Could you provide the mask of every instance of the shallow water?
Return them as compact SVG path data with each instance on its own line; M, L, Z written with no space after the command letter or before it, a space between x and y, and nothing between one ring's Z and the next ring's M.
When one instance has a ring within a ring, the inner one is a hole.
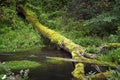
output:
M43 48L41 52L41 50L36 50L29 52L15 53L11 53L16 55L9 55L10 53L6 55L2 55L0 56L0 60L4 61L19 60L29 60L38 62L43 65L42 66L42 67L35 68L34 70L30 70L29 76L30 78L30 80L73 80L73 78L71 74L71 73L73 70L73 64L70 62L60 61L48 59L47 60L46 56L55 57L60 57L67 58L71 56L67 53L67 52L59 50L56 50L48 48L44 48L44 50Z

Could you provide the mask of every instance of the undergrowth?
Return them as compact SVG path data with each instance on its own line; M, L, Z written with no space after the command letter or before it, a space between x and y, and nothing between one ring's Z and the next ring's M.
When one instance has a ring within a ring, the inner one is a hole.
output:
M6 52L13 51L11 52L18 50L16 49L21 49L22 52L22 49L36 47L34 46L42 47L43 45L41 36L38 35L40 34L36 31L35 30L32 26L32 25L29 24L19 17L18 17L16 13L14 13L14 17L12 16L10 18L8 17L7 16L11 15L12 12L10 11L8 9L8 12L11 12L10 14L9 13L6 14L9 14L10 15L5 15L3 15L7 17L3 18L1 18L1 20L5 20L0 22L1 23L0 32L0 52ZM9 20L11 19L12 21Z
M98 57L98 60L112 62L114 62L118 64L120 63L120 48L116 48L118 49L108 50L106 54L105 56L105 54Z

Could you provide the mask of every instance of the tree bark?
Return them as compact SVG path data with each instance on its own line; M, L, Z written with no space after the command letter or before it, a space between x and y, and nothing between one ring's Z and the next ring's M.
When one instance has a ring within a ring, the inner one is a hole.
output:
M108 66L113 68L117 68L117 66L115 64L106 62L103 62L91 59L85 57L86 53L88 55L85 51L85 49L81 46L72 42L72 41L61 35L53 30L49 29L41 24L37 18L37 16L32 12L27 9L21 5L19 5L19 7L22 12L25 16L29 23L30 23L35 27L36 27L41 34L45 37L49 39L52 43L55 43L65 50L71 53L73 59L77 60L77 61L81 63L76 63L75 66L75 68L73 72L72 71L73 76L77 78L79 80L87 80L87 78L85 76L84 66L83 62L91 64L95 64L104 66ZM89 54L90 57L92 54Z

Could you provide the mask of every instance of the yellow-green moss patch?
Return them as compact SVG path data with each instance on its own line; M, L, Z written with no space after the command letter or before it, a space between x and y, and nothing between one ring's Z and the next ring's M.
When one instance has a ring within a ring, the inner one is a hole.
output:
M72 71L73 76L79 80L85 80L84 75L84 65L81 63L79 63L75 65L75 68L73 72Z

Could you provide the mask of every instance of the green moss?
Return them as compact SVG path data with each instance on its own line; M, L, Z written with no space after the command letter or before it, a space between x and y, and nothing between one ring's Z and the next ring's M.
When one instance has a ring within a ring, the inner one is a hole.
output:
M23 60L21 61L10 61L5 63L4 66L8 66L9 68L13 70L26 69L40 67L41 65L41 64L33 61Z
M74 52L71 53L73 58L78 57L78 53L77 55L76 52L72 51Z
M59 60L47 59L49 60L46 60L47 63L56 64L64 64L64 62Z
M101 61L97 60L89 59L82 57L83 58L82 61L78 59L79 62L89 63L89 64L102 65L100 66L104 65L102 66L108 66L112 68L117 69L118 68L116 64L109 62L105 61Z
M79 63L75 65L75 68L73 72L72 73L74 77L80 80L85 80L84 77L84 64L80 63Z

